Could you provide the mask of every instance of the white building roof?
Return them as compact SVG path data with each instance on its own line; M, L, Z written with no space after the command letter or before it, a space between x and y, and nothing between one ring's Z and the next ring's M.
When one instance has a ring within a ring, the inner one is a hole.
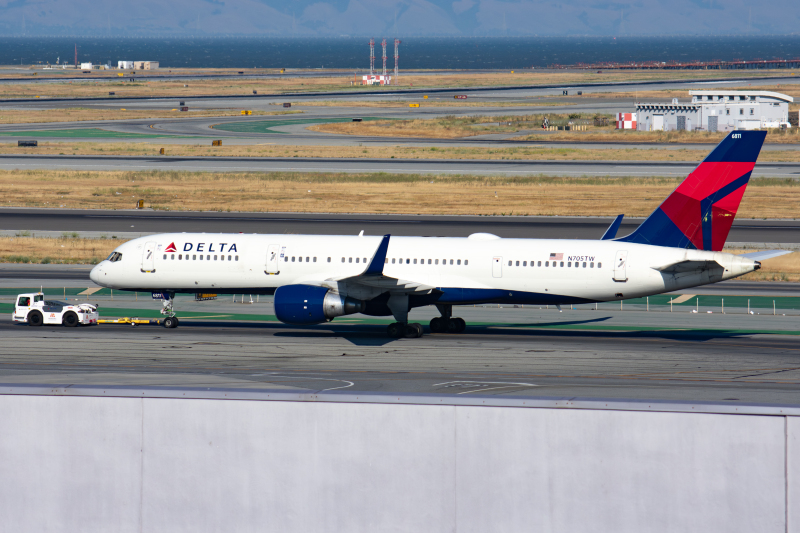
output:
M791 103L795 102L794 101L793 97L779 93L767 91L748 91L726 90L707 90L705 91L689 91L690 96L754 96L771 97Z

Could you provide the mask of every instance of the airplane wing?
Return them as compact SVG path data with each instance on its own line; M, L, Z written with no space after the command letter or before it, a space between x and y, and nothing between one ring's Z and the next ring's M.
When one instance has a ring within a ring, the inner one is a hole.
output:
M767 251L753 252L740 254L741 257L745 257L751 259L755 261L762 261L773 258L788 254L793 252L790 250L765 250Z
M434 287L410 280L406 280L385 276L383 273L389 242L391 236L387 233L383 238L380 244L376 250L369 264L361 274L342 278L328 278L326 282L344 283L351 287L354 285L359 285L363 287L384 291L410 293L423 291L427 292L436 288Z
M713 269L716 268L723 268L718 262L711 260L684 260L656 267L651 267L655 270L665 273L674 273L693 272Z

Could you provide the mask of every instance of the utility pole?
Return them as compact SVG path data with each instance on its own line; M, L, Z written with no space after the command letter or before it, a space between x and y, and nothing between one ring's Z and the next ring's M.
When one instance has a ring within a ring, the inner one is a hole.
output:
M374 48L375 42L373 38L371 38L369 42L370 50L370 76L374 76L374 59L375 61Z
M397 84L399 77L399 44L402 42L396 38L394 40L394 58L395 62L394 71L394 83Z
M384 77L387 75L387 42L385 38L382 41L382 52L383 68L382 73Z

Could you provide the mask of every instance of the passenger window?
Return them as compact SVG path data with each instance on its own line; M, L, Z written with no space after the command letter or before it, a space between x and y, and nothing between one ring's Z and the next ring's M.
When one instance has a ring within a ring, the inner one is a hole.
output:
M417 260L416 257L413 261L413 264L417 264Z
M343 256L341 259L342 264L343 263L345 262L345 258Z
M432 259L428 259L428 265L431 265L432 263Z
M313 257L313 262L316 262L317 260L317 258L315 257Z
M568 261L567 266L570 267L572 266L571 262L569 262ZM563 266L563 263L562 264ZM577 266L577 263L576 264Z
M331 261L331 257L327 257L327 262L330 263Z
M180 254L179 253L178 259L181 260L182 259L182 255Z
M590 262L590 268L594 268L594 263L592 262Z
M520 262L518 261L516 261L515 266L519 266L520 264Z
M207 255L206 258L206 260L211 260L211 256L209 255Z
M395 264L395 258L392 258L392 264Z
M238 261L239 259L238 255L236 256L235 257L235 261Z
M602 264L603 263L599 262L598 261L597 268L602 268Z
M359 259L357 256L356 261L356 263L359 263Z
M406 264L410 264L410 259L408 258L406 258Z
M527 261L523 261L523 267L527 266Z
M289 261L289 257L287 256L285 256L284 259L285 262L288 262ZM202 256L201 257L202 259Z
M307 263L310 262L310 258L308 257L306 257L306 261Z
M366 263L367 263L367 258L363 258L363 262Z
M217 260L217 255L214 255L214 260Z
M168 259L167 258L167 254L164 254L163 257L164 260Z
M549 261L546 261L545 264L546 267L549 267Z
M231 261L231 257L229 254L228 259L228 261Z
M192 260L196 260L197 258L196 254L194 255L192 255Z
M583 261L582 268L586 268L587 264L588 263L584 262Z
M560 263L561 268L562 267L564 266L564 262L562 260Z
M454 260L450 259L450 265L453 265L453 261Z
M348 263L352 263L352 259L354 258L351 257L349 258L348 259Z
M468 260L464 260L464 264L465 266L468 265Z
M508 266L512 266L512 261L509 260L508 262Z
M541 261L538 261L538 266L541 267Z
M461 260L457 260L457 265L461 265Z
M199 257L199 260L203 260L203 256L201 254Z

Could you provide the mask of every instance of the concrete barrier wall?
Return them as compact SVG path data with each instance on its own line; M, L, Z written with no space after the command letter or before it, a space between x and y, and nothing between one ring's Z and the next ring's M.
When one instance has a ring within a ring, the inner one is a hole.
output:
M259 532L412 532L616 531L800 532L800 419L784 416L437 405L146 398L71 397L0 394L0 531L17 533L30 531Z

